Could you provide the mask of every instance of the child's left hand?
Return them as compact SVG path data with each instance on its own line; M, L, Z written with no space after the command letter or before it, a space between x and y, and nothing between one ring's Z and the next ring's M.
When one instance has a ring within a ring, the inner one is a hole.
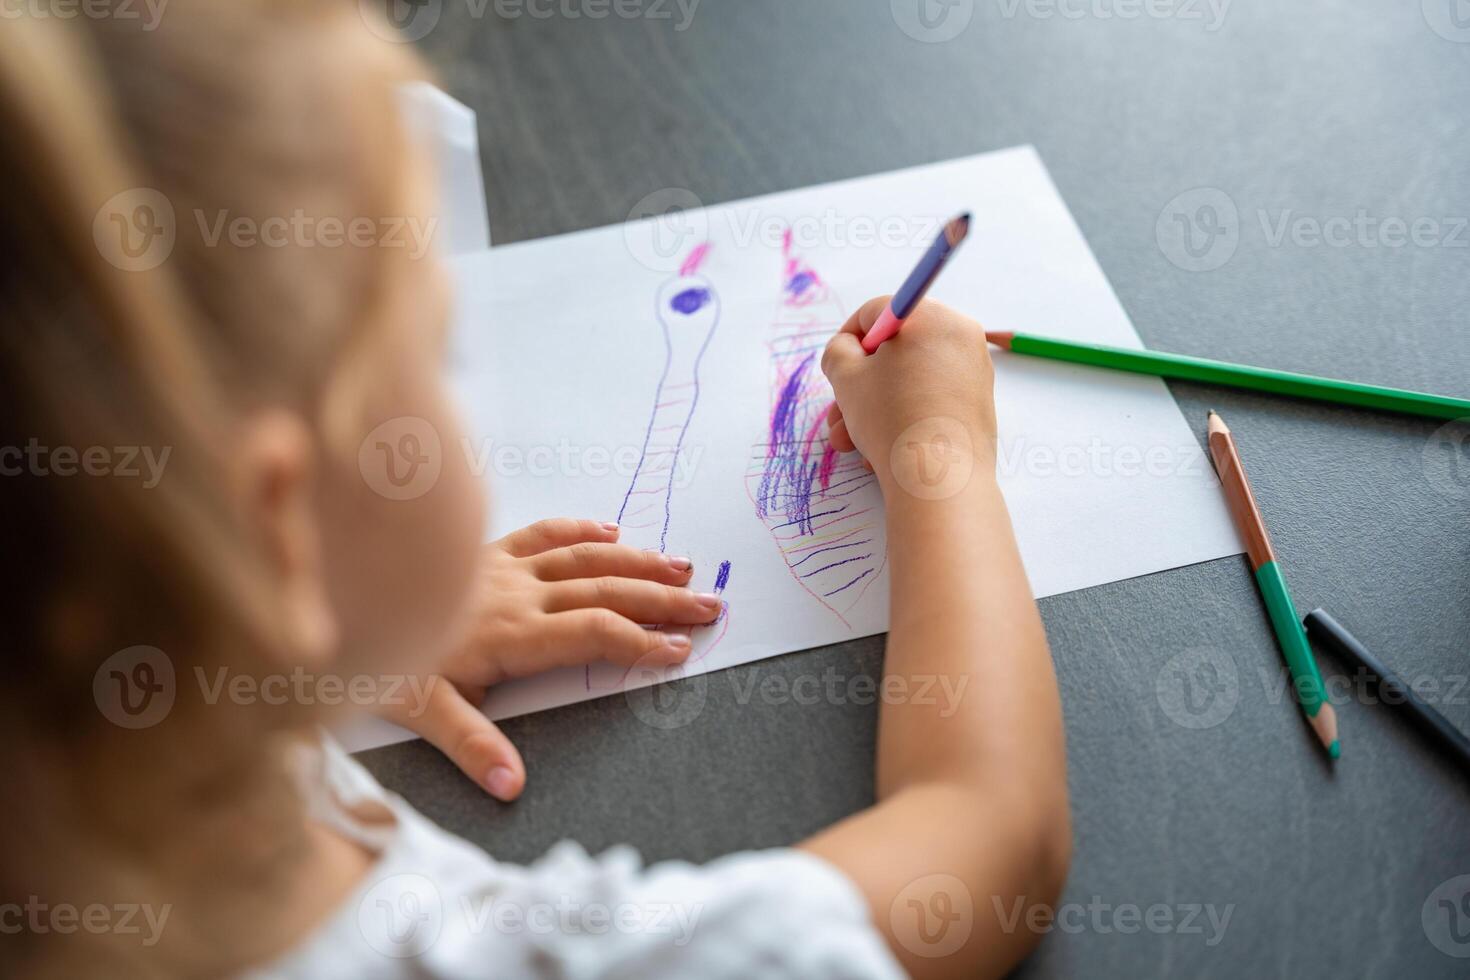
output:
M565 666L580 666L603 660L622 665L657 668L683 662L692 650L688 631L651 631L639 624L704 625L716 619L723 608L719 596L695 594L686 589L694 571L689 561L617 544L618 528L596 522L564 519L543 521L484 546L467 638L440 668L429 689L428 705L385 707L384 716L423 737L447 754L463 771L501 801L515 800L525 784L525 766L518 752L501 731L478 711L489 686Z

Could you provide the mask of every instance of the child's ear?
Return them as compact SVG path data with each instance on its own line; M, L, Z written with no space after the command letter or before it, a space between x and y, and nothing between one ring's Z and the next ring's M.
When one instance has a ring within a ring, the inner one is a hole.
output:
M292 663L322 663L333 658L339 640L338 621L327 595L320 531L313 504L315 451L311 431L298 416L282 410L268 410L246 420L242 442L244 504L264 557L275 578L279 600L281 648L266 653Z

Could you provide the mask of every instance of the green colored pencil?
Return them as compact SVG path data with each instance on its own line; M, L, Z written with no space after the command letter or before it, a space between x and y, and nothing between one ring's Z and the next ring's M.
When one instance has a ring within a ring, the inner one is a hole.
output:
M1209 413L1209 449L1232 516L1245 542L1247 554L1293 682L1301 708L1313 730L1332 759L1339 759L1341 752L1335 709L1328 701L1324 684L1301 621L1298 617L1263 518L1257 505L1231 432L1219 414Z
M1162 377L1224 385L1362 407L1446 419L1470 418L1470 400L1242 365L1177 354L1118 348L1052 339L1012 332L987 332L989 342L1015 353Z

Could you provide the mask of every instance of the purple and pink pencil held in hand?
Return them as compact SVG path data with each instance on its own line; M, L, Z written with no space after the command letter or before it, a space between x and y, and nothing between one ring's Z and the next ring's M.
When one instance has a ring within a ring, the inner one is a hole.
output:
M942 232L892 299L888 307L862 339L862 347L870 355L876 352L879 346L898 334L903 324L922 300L958 246L968 235L971 217L968 212L947 223Z

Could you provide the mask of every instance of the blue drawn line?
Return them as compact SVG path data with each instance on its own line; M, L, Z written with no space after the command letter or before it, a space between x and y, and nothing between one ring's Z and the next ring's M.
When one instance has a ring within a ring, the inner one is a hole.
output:
M639 459L618 515L618 522L621 523L627 510L629 501L646 462L654 424L657 419L658 412L656 407L650 415ZM665 348L665 360L653 403L656 406L661 403L663 390L668 378L672 365L672 346L668 333L664 330L663 337Z
M849 588L873 573L876 569L868 569L844 585L838 588L824 594L824 598L833 596Z
M801 576L803 578L809 578L831 569L858 561L863 561L872 558L874 554L868 554L835 562Z
M689 411L674 448L665 498L665 517L660 537L659 552L665 551L668 531L671 520L671 506L675 475L682 446L697 410L701 393L700 370L703 359L718 328L722 311L717 311L713 322L701 346L693 366L694 388Z
M812 552L790 566L793 570L817 555L827 552L861 546L867 544L871 543L873 539L869 538L861 541L825 547Z

